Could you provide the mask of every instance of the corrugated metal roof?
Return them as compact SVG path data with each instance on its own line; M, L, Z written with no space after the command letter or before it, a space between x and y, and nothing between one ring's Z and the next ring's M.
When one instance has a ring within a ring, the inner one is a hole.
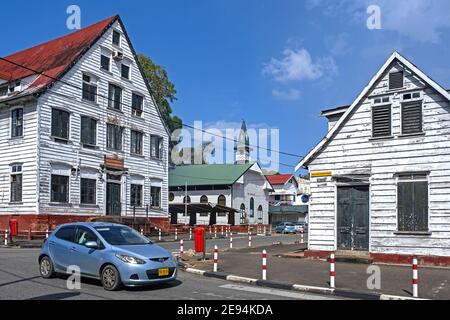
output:
M267 180L273 185L283 185L290 180L293 176L292 174L275 174L277 175L272 175L266 176Z
M253 163L247 164L219 164L195 165L177 166L169 169L169 187L184 187L187 182L187 186L217 185L229 185L233 184L247 171L255 164Z
M88 50L112 23L120 17L114 16L99 22L80 30L59 38L7 56L6 59L17 64L17 66L8 62L0 60L0 78L9 82L19 80L34 75L38 76L21 95L35 93L44 88L50 85L56 80L51 78L58 78L64 74L80 56ZM48 76L39 75L41 72ZM21 67L22 65L30 69ZM31 70L39 71L38 73Z

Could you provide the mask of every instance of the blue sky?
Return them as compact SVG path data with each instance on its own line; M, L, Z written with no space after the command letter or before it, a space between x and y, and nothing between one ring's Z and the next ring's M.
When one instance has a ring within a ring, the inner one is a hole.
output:
M147 54L157 63L165 66L178 91L178 100L174 105L174 110L188 125L200 119L208 126L237 126L243 117L250 127L280 128L280 150L300 155L306 154L326 133L326 120L318 116L320 110L351 103L392 52L398 50L444 87L450 88L450 18L450 1L444 0L306 0L198 0L194 1L166 0L66 1L3 2L0 16L3 33L0 55L3 56L70 32L66 27L66 8L73 3L81 7L82 27L115 14L120 14L137 51ZM367 7L373 3L381 7L382 30L370 30L366 27ZM294 165L300 160L289 156L280 156L280 162ZM280 171L291 172L293 168L281 167Z

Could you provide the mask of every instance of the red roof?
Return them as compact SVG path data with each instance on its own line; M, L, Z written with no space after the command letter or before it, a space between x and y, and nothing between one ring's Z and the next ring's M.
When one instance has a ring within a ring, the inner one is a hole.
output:
M276 174L278 175L274 175L266 176L267 180L273 185L283 185L287 182L290 181L288 180L294 176L291 174Z
M30 86L26 90L26 94L34 93L46 87L54 82L52 78L58 78L64 74L72 65L80 57L92 46L110 25L118 19L118 16L114 16L62 37L7 56L6 59L18 64L15 65L0 59L0 78L7 81L12 81L21 79L36 74L43 73L51 77L41 75L36 78ZM37 73L26 69L17 65L20 65L39 72Z

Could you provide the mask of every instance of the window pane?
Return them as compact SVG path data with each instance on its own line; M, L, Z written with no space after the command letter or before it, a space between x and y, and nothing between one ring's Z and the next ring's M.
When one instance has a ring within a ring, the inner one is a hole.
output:
M159 187L152 186L151 189L151 207L160 208L161 206L161 188ZM190 200L187 202L190 203ZM187 200L186 198L185 202Z
M15 175L11 175L11 202L21 202L22 200L22 174L13 174Z
M395 89L402 88L404 85L404 80L403 71L399 72L389 73L389 89Z
M69 113L61 110L56 109L52 109L52 126L51 133L53 137L55 137L63 139L68 139L69 137L69 117L70 117Z
M116 150L122 150L122 136L123 128L120 127L115 125L109 124L107 126L107 148L110 148Z
M120 33L114 30L113 33L113 38L112 40L113 44L117 45L118 47L120 44Z
M69 179L69 177L67 176L52 175L51 178L51 202L60 203L67 203L68 201Z
M129 79L130 67L126 65L122 64L121 67L121 76L126 79Z
M96 131L97 121L94 119L87 117L82 117L81 120L81 141L83 144L92 145L96 145Z
M108 71L110 70L110 58L104 55L101 55L101 68Z
M58 238L66 241L73 242L74 240L76 228L74 227L63 227L57 231L55 235Z
M81 181L81 189L80 202L83 204L96 204L96 180L94 179L88 179L82 178Z
M132 184L131 187L130 202L132 207L136 206L137 207L141 207L142 205L142 185L138 185Z
M121 109L122 90L120 87L110 84L109 87L108 102L108 106L111 108L119 110Z
M398 183L398 231L428 231L428 182L424 181L402 182Z
M82 227L78 227L77 230L75 239L75 243L76 243L83 246L88 242L95 241L93 242L98 242L98 238L93 232L86 228Z
M14 137L19 137L23 135L23 110L21 107L20 109L16 109L11 112L12 119L11 125L12 123L11 132L11 136Z

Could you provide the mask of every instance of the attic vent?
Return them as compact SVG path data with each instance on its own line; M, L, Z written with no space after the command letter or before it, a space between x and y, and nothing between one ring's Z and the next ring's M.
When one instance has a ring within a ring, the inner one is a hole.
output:
M387 137L391 136L391 105L385 106L380 106L372 108L372 135L374 138L379 137Z
M404 76L403 71L401 71L399 72L390 73L389 76L389 89L396 89L403 88L404 84Z
M402 134L407 134L422 133L422 103L416 104L410 104L402 106Z

